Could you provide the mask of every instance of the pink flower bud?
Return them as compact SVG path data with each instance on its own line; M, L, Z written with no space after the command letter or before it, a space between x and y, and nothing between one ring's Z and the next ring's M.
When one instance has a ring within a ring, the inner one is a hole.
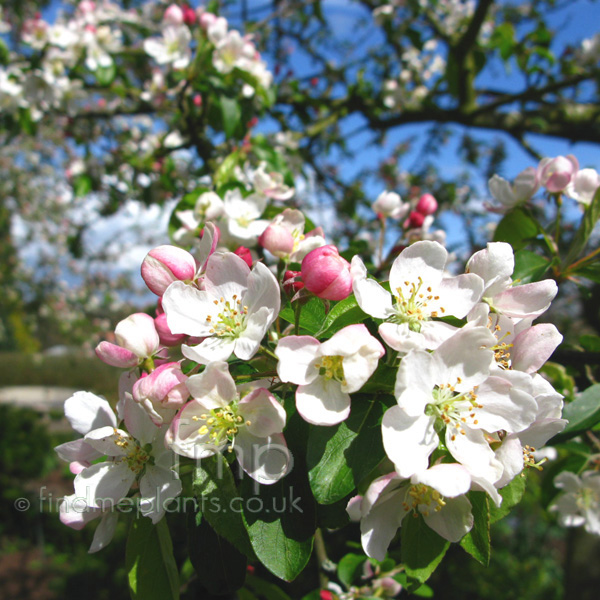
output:
M271 224L264 231L260 236L258 240L259 244L273 255L281 258L289 255L293 252L294 246L294 239L290 230L290 229L281 225Z
M425 215L419 212L415 211L411 211L408 219L404 223L404 227L409 229L418 228L423 225L425 219Z
M163 17L164 24L180 26L184 23L184 12L179 6L175 4L171 4L166 10Z
M297 271L287 270L284 275L283 284L284 289L288 294L293 295L298 291L304 287L304 283L298 279L300 279L301 272Z
M252 268L253 262L252 256L250 250L244 246L240 246L233 252L238 256L243 259L250 268Z
M154 318L144 313L136 313L117 323L115 330L116 345L105 341L101 342L95 349L96 355L106 364L122 368L129 368L137 365L144 359L157 353L160 345L159 337L154 325Z
M186 384L187 376L182 373L181 366L178 362L169 362L161 365L149 374L138 379L133 387L132 394L135 401L141 404L148 413L155 424L159 426L173 418L174 411L185 404L189 394Z
M197 107L201 107L203 102L202 97L200 94L195 94L193 97L193 104Z
M352 277L350 273L350 263L340 256L336 247L332 245L327 245L322 247L314 249L305 256L301 264L302 278L306 289L320 298L331 300L341 300L349 296L352 290Z
M150 315L143 313L135 313L118 323L115 329L115 335L118 345L129 350L135 354L141 359L154 355L158 350L160 345L160 341L154 325L154 320Z
M185 5L183 8L183 19L184 21L188 26L193 25L196 21L196 13L193 8L192 9L189 5Z
M154 402L159 402L166 406L173 407L182 406L185 402L189 395L185 382L187 381L187 376L183 374L180 363L176 362L170 362L162 365L146 376L139 379L133 386L133 396L135 400L139 402L141 398L146 398L150 399Z
M579 164L576 158L572 155L559 156L552 159L548 158L544 158L539 164L538 169L540 183L551 193L561 192L571 181L579 170Z
M199 18L200 26L205 30L206 30L217 21L217 17L215 14L208 12L203 12Z
M173 334L167 324L166 314L164 312L155 318L155 327L159 336L160 341L162 345L172 347L181 344L186 337L186 334Z
M174 246L167 245L163 245L155 248L148 253L143 262L141 268L141 275L149 289L158 296L162 296L171 283L178 280L183 281L190 281L194 279L196 272L196 263L191 254L184 250Z
M426 193L421 196L416 206L416 211L426 216L432 214L436 212L438 207L438 203L433 195Z
M106 341L102 341L98 345L95 350L96 355L106 364L120 368L130 368L136 366L139 362L138 356L131 351Z

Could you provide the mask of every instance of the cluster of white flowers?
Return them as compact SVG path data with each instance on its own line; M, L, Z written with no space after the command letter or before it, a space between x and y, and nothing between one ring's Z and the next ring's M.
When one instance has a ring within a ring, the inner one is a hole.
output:
M589 205L600 185L600 176L596 170L591 168L580 169L578 160L572 155L542 159L536 168L529 167L520 173L515 179L512 185L508 181L496 174L488 182L490 192L497 204L489 207L496 212L506 212L530 200L542 186L550 194L563 194L575 200L585 207Z
M418 107L429 92L429 87L433 79L443 74L446 66L445 60L438 50L438 44L436 40L428 40L424 45L423 49L419 50L412 46L403 51L401 58L401 70L397 79L386 80L383 85L383 102L385 106L391 109L413 108Z
M516 286L511 277L515 265L511 246L493 242L470 258L466 274L450 277L444 275L447 253L438 243L425 241L410 245L394 262L390 275L390 293L368 276L358 256L351 261L356 301L367 314L382 320L378 330L387 345L402 354L395 385L396 406L386 411L382 423L383 445L396 470L374 481L360 503L363 548L368 555L381 561L404 516L418 510L432 529L450 541L459 541L473 526L470 502L465 495L470 490L485 490L498 506L501 502L499 491L527 466L535 466L532 452L565 427L561 418L562 398L537 372L563 338L549 323L532 326L532 321L547 309L558 289L552 280ZM444 316L466 318L467 324L459 329L437 318Z
M82 63L88 71L100 78L114 67L118 54L131 49L125 46L126 39L137 40L143 27L152 31L158 30L160 37L148 37L142 40L143 49L161 67L153 72L151 81L143 81L142 99L150 103L169 91L165 87L165 68L180 70L189 66L200 37L213 45L212 60L215 70L225 76L235 68L249 74L256 83L242 82L242 94L247 97L254 96L256 86L267 90L272 82L272 75L248 34L242 37L238 31L228 29L226 18L216 16L201 9L182 8L174 4L167 7L157 27L152 10L129 10L106 0L82 0L72 14L59 16L54 24L50 24L38 15L26 21L23 28L21 41L40 54L39 67L27 68L25 64L16 63L0 68L0 108L13 112L20 108L29 109L34 120L39 120L45 112L61 108L73 113L92 98L83 88L81 77L72 77L72 71ZM2 21L0 13L0 34L8 31L7 24Z
M206 222L213 222L219 229L221 246L233 249L238 246L252 247L257 245L260 236L271 225L268 220L261 218L270 201L282 202L290 200L294 195L295 191L293 187L286 185L280 173L267 171L267 163L261 163L257 169L236 169L239 182L245 184L246 191L251 193L244 195L239 188L227 191L222 198L213 191L207 191L199 194L193 209L179 210L175 213L182 226L174 233L175 242L185 245L193 243ZM304 238L304 216L296 210L295 218L285 220L283 225L296 232L297 242ZM293 260L298 261L304 256L296 253ZM285 215L276 217L277 224L284 219ZM324 239L320 245L324 245ZM268 250L272 249L265 245Z

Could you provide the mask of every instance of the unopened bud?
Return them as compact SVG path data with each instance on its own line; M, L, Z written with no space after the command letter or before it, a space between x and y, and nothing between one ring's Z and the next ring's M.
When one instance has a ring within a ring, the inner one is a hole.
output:
M178 280L183 281L189 281L193 280L196 272L196 264L194 258L186 251L178 247L167 245L163 245L155 248L149 252L142 263L141 272L142 277L150 290L161 297L171 283Z
M416 206L416 211L420 213L425 216L432 214L436 212L438 207L438 204L434 196L428 193L421 196Z
M306 289L318 297L329 300L342 300L349 296L352 290L352 277L350 273L350 263L340 256L336 247L331 244L315 249L308 253L303 260L301 266L302 278Z

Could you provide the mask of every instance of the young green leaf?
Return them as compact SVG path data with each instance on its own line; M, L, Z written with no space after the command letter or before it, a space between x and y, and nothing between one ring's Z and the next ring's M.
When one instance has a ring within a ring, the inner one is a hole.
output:
M408 576L417 580L422 583L428 579L439 564L450 546L450 542L441 537L426 525L421 515L415 517L408 515L403 521L401 529L401 556Z
M307 458L310 485L315 497L320 504L331 504L342 499L354 490L363 477L379 464L385 455L382 442L380 424L385 406L377 400L373 401L363 395L354 395L350 418L334 427L312 427L309 434Z
M313 537L316 526L315 506L302 468L293 468L291 473L273 485L261 485L247 477L241 483L240 490L243 500L243 519L254 550L258 558L266 568L279 578L288 581L294 580L306 566L312 553Z
M526 482L525 471L520 475L518 475L506 486L498 491L503 499L502 504L497 508L494 503L489 503L490 524L494 523L506 516L514 506L520 502L525 490Z
M566 405L563 411L563 417L569 421L566 427L554 440L561 441L568 439L584 431L591 428L600 421L600 384L594 384L583 392L572 402Z
M484 566L488 566L491 554L490 539L490 518L488 498L486 493L482 492L469 492L468 497L472 506L472 512L474 519L473 529L461 540L460 544L463 549Z
M246 557L225 539L219 536L209 524L207 520L201 518L200 513L196 514L190 512L188 516L188 547L190 559L198 576L200 583L210 594L217 595L232 594L244 585L246 574Z
M195 470L193 484L202 514L218 534L227 540L252 560L254 554L242 520L239 493L236 486L229 466L222 455L218 454L201 460Z
M494 235L494 241L501 241L509 243L515 251L522 249L537 236L539 229L539 225L527 212L520 208L516 208L507 213L497 226Z
M179 596L179 580L177 567L173 554L173 549L166 518L161 519L155 526L149 518L141 517L132 520L126 547L126 566L130 591L132 600L177 600Z

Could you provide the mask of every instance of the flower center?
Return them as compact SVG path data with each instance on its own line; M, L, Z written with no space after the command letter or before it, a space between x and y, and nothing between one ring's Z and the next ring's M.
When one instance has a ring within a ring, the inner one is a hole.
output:
M199 435L209 435L210 441L216 445L219 445L227 441L233 442L235 435L239 432L239 428L245 426L250 425L251 421L244 421L244 418L239 414L237 405L230 405L222 408L213 409L207 414L191 417L196 421L205 421L198 431Z
M128 453L125 456L119 457L120 461L126 462L131 471L138 475L143 470L150 457L149 453L143 448L132 438L123 436L115 430L116 438L114 443Z
M473 426L478 424L476 410L484 407L477 402L477 396L474 389L470 391L459 393L455 391L455 386L448 384L442 384L432 389L432 402L428 404L425 409L425 414L436 418L434 425L436 432L441 433L446 427L450 426L455 430L451 436L453 442L456 437L456 432L465 435L464 425L470 422ZM460 384L461 380L457 377L457 383Z
M592 489L587 487L582 487L576 494L576 503L579 509L583 511L595 510L600 502L600 496L597 492Z
M501 327L497 322L494 326L492 315L489 315L487 327L498 340L498 344L490 348L494 351L494 357L499 367L505 370L511 369L511 349L514 344L501 341L512 334L508 330L501 336Z
M211 315L206 316L206 321L212 324L210 331L211 334L222 337L230 337L237 338L244 329L245 316L248 314L248 307L242 304L241 300L234 294L231 301L225 301L223 297L218 300L213 301L216 306L223 305L215 320Z
M294 229L292 232L293 243L293 247L292 252L293 253L297 251L300 244L305 238L305 235L298 229Z
M343 357L336 355L334 356L322 356L319 363L315 365L319 371L319 375L328 380L333 379L343 384L345 383L345 379L343 367Z
M435 512L439 512L446 504L441 494L436 490L424 484L411 485L408 491L407 496L402 506L406 512L413 510L415 511L414 516L417 517L417 509L424 516L429 516L429 510L432 508Z
M438 310L432 310L428 307L428 303L439 300L439 296L433 295L431 286L422 291L423 281L419 276L417 283L406 281L401 286L397 287L394 294L396 302L395 306L396 314L392 318L392 322L401 323L407 323L410 330L419 333L421 330L421 322L426 321L433 317L438 317L440 312L445 314L445 309L439 305Z

